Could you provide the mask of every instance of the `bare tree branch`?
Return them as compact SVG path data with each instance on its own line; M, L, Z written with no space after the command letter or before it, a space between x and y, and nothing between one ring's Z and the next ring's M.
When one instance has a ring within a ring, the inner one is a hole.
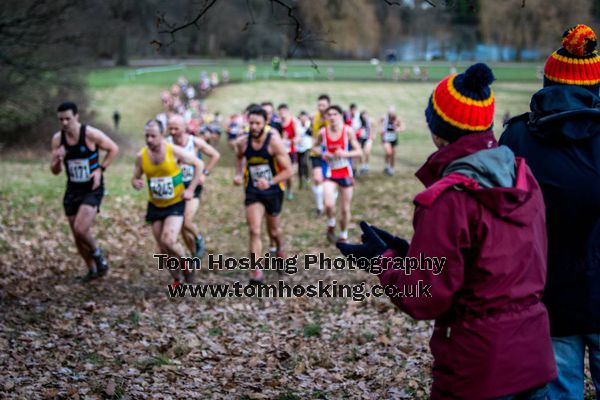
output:
M174 43L174 34L179 31L183 29L187 28L193 25L199 27L197 23L214 5L218 0L211 0L199 13L193 20L185 24L168 29L159 31L158 34L169 34L171 37L171 42L168 43L167 46ZM149 42L157 47L158 51L164 44L160 41L156 39ZM162 14L157 21L157 25L160 25L161 23L165 23L165 25L170 26L165 20L165 16L166 15Z

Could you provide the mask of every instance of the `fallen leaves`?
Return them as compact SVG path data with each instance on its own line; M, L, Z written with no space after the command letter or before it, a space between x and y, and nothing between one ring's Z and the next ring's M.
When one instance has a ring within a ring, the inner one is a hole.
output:
M170 278L165 271L158 271L151 255L156 249L150 230L142 224L145 200L130 195L126 185L131 166L116 164L111 172L123 174L122 181L114 180L110 196L105 199L95 230L112 266L107 278L84 286L73 279L84 272L61 209L60 196L29 198L27 209L0 209L0 243L5 251L0 261L0 302L0 397L30 398L34 392L43 398L214 398L259 399L334 398L389 399L426 398L430 381L430 356L428 350L430 323L417 323L399 312L384 298L355 302L344 298L256 299L168 299L164 289ZM201 230L207 237L208 251L241 257L247 252L245 219L241 210L242 192L228 186L233 171L218 169L211 177L217 183L221 173L228 185L215 183L204 192L198 219ZM312 193L307 190L297 193L294 203L284 205L284 229L288 255L325 251L331 257L336 251L324 243L324 221L312 218ZM336 279L341 283L377 282L375 278L356 271L301 270L296 275L266 275L269 280L284 279L292 284ZM390 216L376 210L382 199L374 195L356 202L356 213L387 222ZM201 271L197 278L204 283L220 283L246 279L245 274ZM412 206L402 193L400 211L408 216ZM409 175L402 178L413 193L417 188ZM376 181L383 189L389 181Z

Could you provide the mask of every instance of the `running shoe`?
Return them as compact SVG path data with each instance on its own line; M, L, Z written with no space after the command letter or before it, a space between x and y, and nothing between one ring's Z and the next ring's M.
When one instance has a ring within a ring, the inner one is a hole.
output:
M83 283L87 283L90 282L99 278L100 276L97 271L98 270L92 269L90 269L86 275L77 278Z
M287 192L287 200L290 201L294 199L294 196L292 192Z
M203 236L199 234L196 238L195 243L195 257L200 258L204 255L205 251L205 240Z
M109 269L108 263L107 262L103 255L102 249L98 248L95 251L92 256L96 265L97 269L97 277L102 277L106 275Z

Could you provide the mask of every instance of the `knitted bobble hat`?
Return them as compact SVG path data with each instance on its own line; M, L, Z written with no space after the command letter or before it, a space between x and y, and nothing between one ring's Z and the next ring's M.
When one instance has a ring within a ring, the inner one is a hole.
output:
M584 87L596 94L599 92L600 76L600 57L596 51L597 39L596 35L592 29L585 25L581 24L567 30L563 35L562 43L562 47L551 54L547 60L544 69L544 87L558 84L569 85L575 85Z
M492 129L495 103L493 92L490 85L495 79L491 70L486 64L478 63L468 68L464 73L451 75L442 80L436 87L429 100L429 104L425 111L427 123L432 133L452 142L463 136L468 134L485 132Z

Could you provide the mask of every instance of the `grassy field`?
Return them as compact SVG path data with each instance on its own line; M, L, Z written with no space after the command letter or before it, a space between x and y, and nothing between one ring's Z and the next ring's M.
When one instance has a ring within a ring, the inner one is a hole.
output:
M88 75L87 80L90 87L95 88L111 87L125 85L148 85L165 87L171 85L180 76L184 76L192 82L197 82L201 72L217 72L220 76L223 70L228 70L232 82L245 81L249 65L255 65L256 69L255 79L266 80L294 80L299 81L328 80L328 71L332 68L334 80L354 80L358 81L377 80L392 80L394 65L385 63L381 64L382 72L381 77L377 77L376 68L367 61L338 61L316 60L314 66L308 61L291 60L287 64L287 73L283 76L273 70L270 62L256 62L252 61L247 63L237 60L220 60L214 61L204 60L201 65L190 61L172 65L153 67L131 67L96 69ZM491 65L498 80L509 81L527 82L538 81L537 71L544 63L492 63ZM402 72L406 67L411 70L415 66L426 67L430 80L438 80L449 74L451 64L447 62L403 62L398 64ZM461 62L455 65L459 71L469 66L469 62ZM411 71L411 79L415 78Z
M433 82L426 83L354 82L292 82L259 81L248 83L232 84L221 87L207 98L206 105L210 111L218 111L225 116L244 109L249 103L270 100L276 105L282 102L287 102L292 111L297 113L301 110L314 111L317 96L322 93L328 93L334 103L347 107L352 102L357 103L360 109L368 111L377 124L390 105L394 105L407 124L407 131L402 134L401 145L398 150L400 160L413 167L425 160L426 155L433 150L424 117L424 112L429 97L435 85ZM92 90L92 107L99 121L110 126L114 109L119 110L122 116L120 133L132 143L132 151L143 143L142 128L145 122L161 111L161 106L159 98L160 88L150 85L140 85L109 88L99 88ZM516 115L528 110L530 97L540 87L535 83L497 82L493 86L497 101L495 125L497 134L501 133L503 115L507 112L511 115ZM382 147L376 142L375 151L380 152Z
M92 108L100 121L109 124L113 109L119 109L123 115L121 134L132 144L106 174L107 192L94 230L113 267L104 280L84 287L74 279L85 271L73 245L61 204L65 176L51 176L46 162L21 160L0 161L0 271L0 397L29 397L34 392L45 398L186 398L213 399L427 398L430 382L429 323L415 321L395 309L385 298L355 302L345 298L255 299L242 298L168 299L165 292L169 274L158 270L152 256L156 249L149 229L143 222L147 194L131 190L132 155L142 142L141 130L144 122L161 110L158 96L161 86L154 83L119 86L94 86ZM409 127L400 137L398 174L389 179L382 174L381 143L375 142L371 176L357 180L350 239L358 240L357 222L364 219L404 237L411 237L412 199L422 188L412 174L433 150L422 113L434 83L330 82L283 82L263 81L219 87L207 100L208 108L227 114L253 101L287 102L294 111L313 109L316 96L327 91L336 103L346 105L353 101L377 118L393 103ZM240 258L247 253L247 228L244 216L242 189L232 186L233 167L231 154L224 140L219 148L225 156L206 182L197 221L207 239L207 252ZM336 249L325 242L325 219L314 217L312 192L306 188L297 192L295 200L285 203L282 218L288 255L320 253L336 257ZM302 270L292 275L267 274L267 282L314 284L317 280L374 284L377 279L358 271ZM539 84L499 82L494 87L497 99L497 127L503 112L522 113ZM204 283L230 283L247 278L243 272L200 272L199 280Z

